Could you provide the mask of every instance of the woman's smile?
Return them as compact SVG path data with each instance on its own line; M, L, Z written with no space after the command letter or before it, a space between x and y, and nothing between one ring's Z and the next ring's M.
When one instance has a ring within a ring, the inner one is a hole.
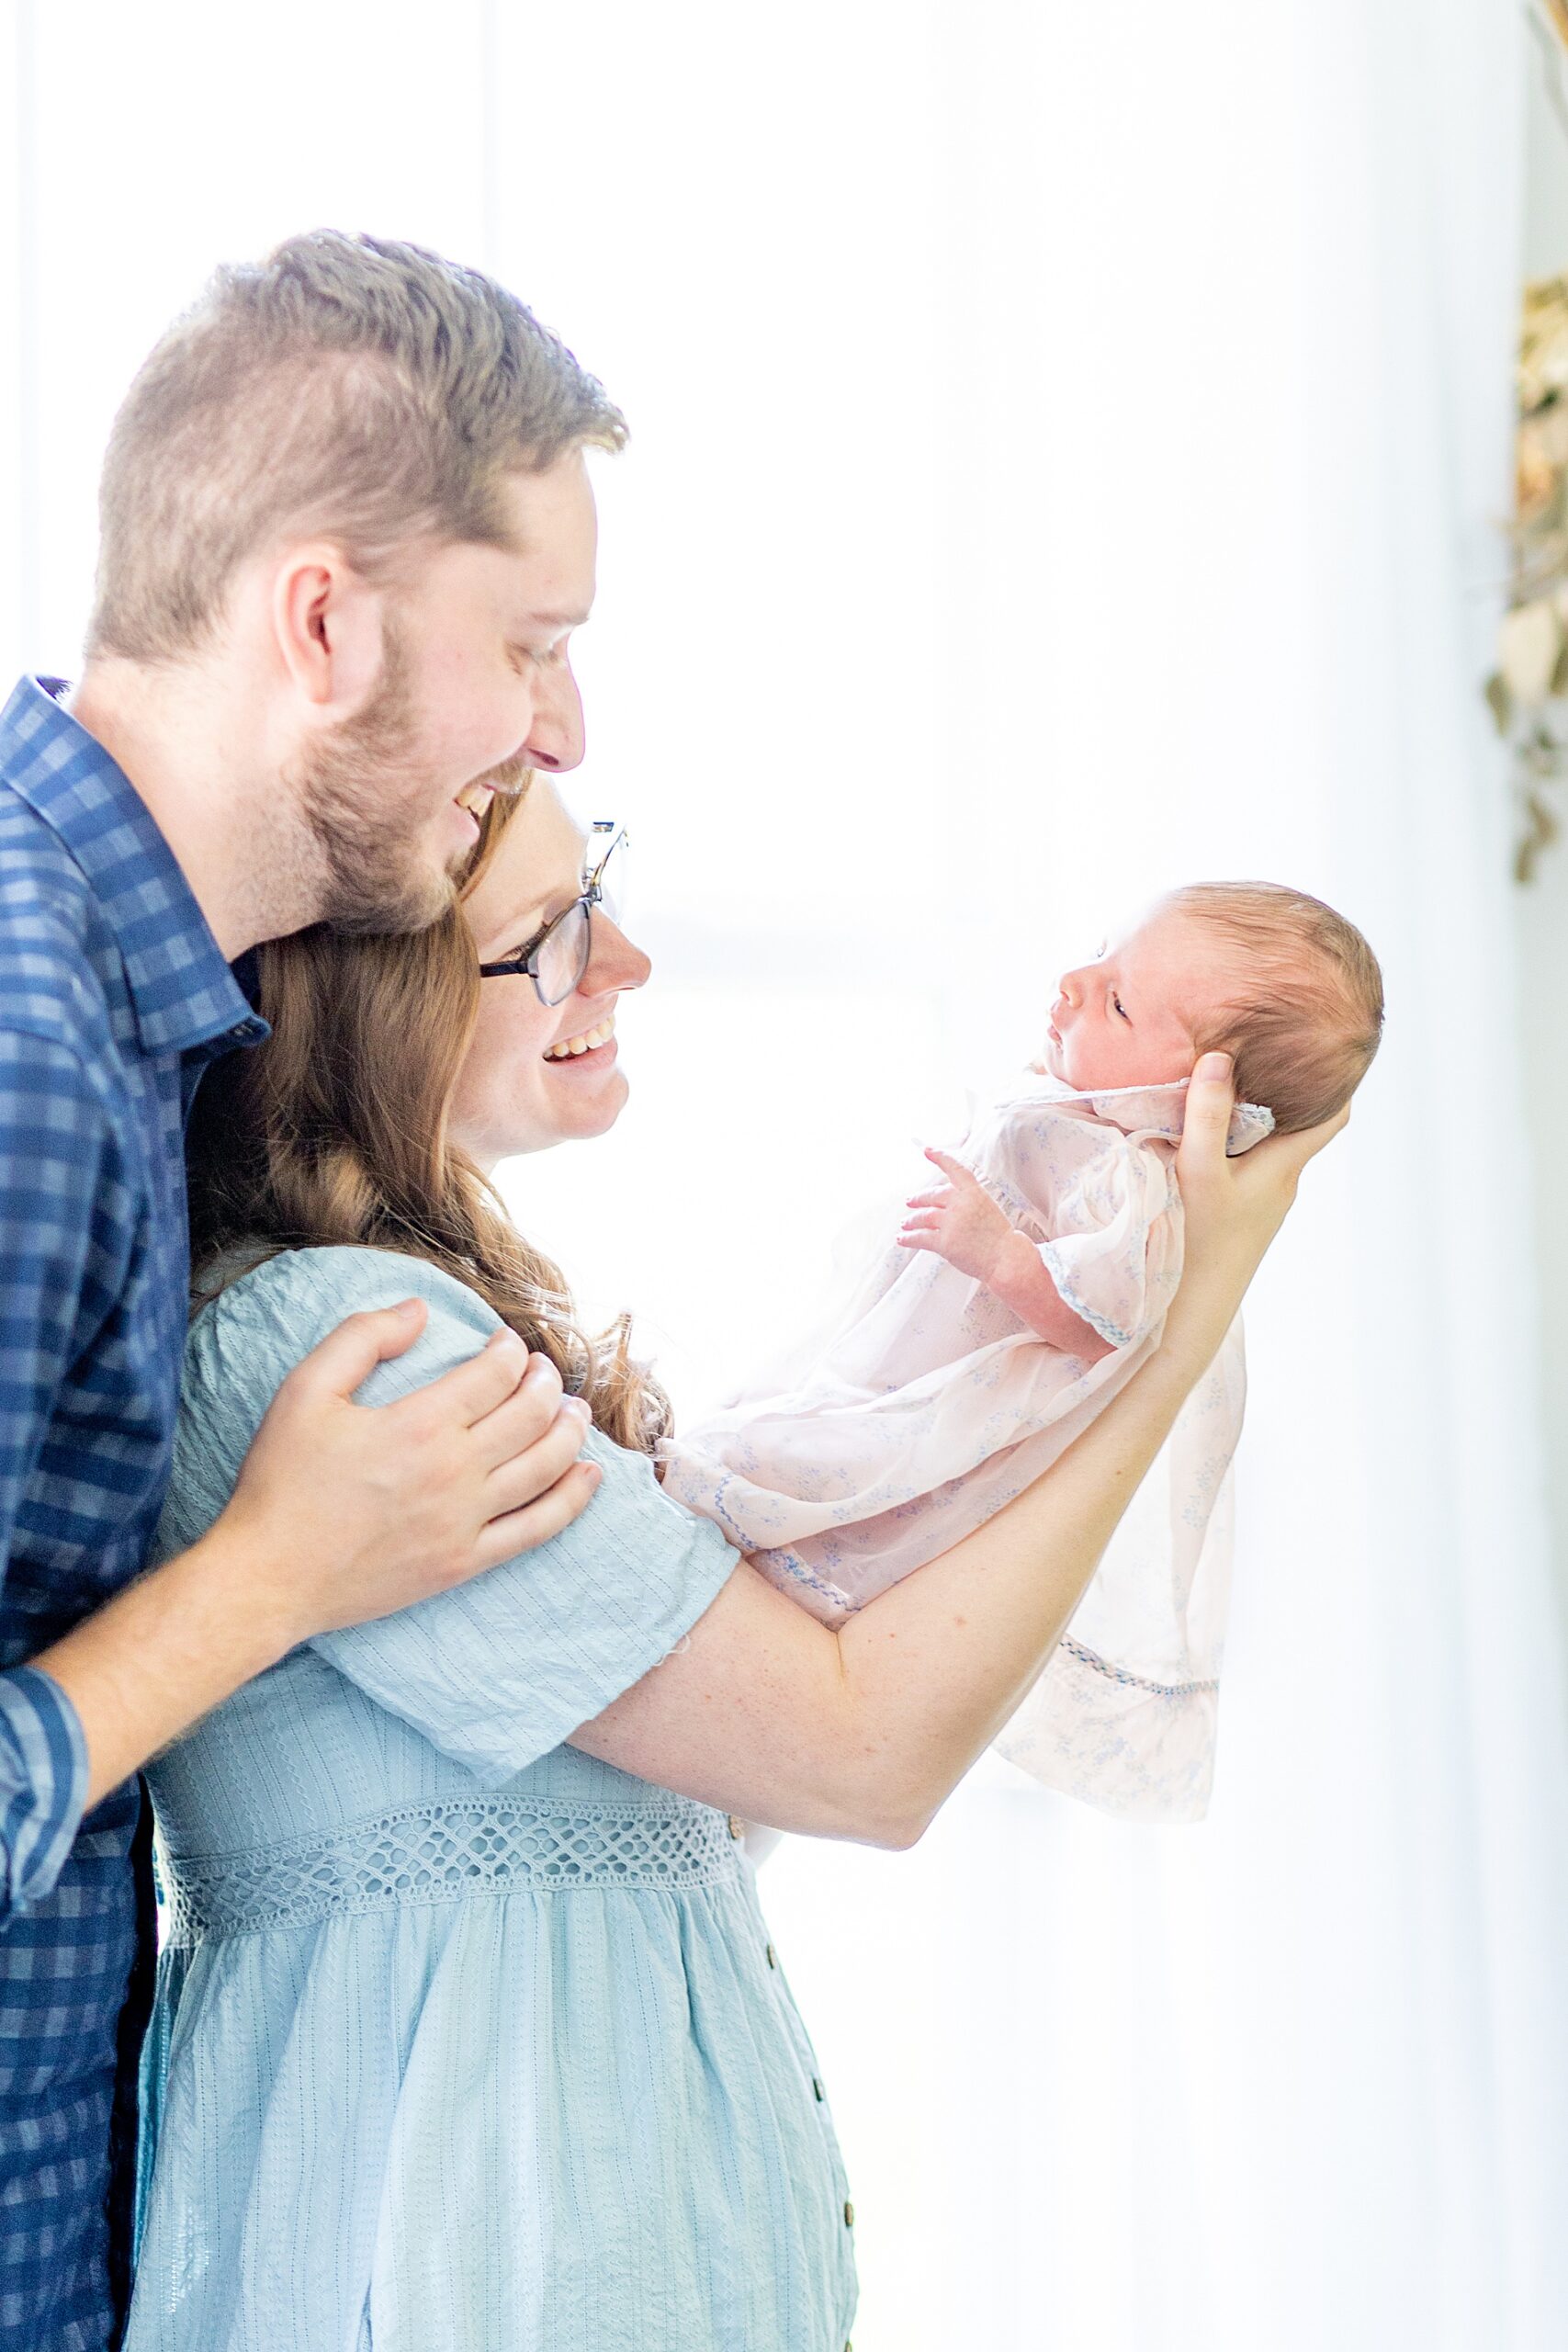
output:
M594 1027L553 1044L546 1049L544 1058L552 1061L570 1061L576 1067L604 1067L615 1057L614 1011L604 1016Z
M604 904L595 904L589 918L586 961L570 995L547 1006L527 971L506 971L483 978L476 1022L451 1099L452 1136L479 1167L488 1170L502 1159L603 1133L615 1122L628 1096L627 1081L617 1059L616 1012L619 995L643 986L650 969L648 958L626 935ZM570 906L581 885L588 842L549 781L540 775L507 820L463 898L463 909L481 965L512 956Z

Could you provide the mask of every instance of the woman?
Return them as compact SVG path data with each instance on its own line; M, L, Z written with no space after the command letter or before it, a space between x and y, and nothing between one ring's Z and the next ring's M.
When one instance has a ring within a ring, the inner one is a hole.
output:
M519 810L491 807L460 912L415 941L302 939L264 951L261 998L276 1034L209 1096L191 1151L195 1257L213 1295L193 1323L166 1540L190 1543L222 1508L253 1431L289 1367L346 1312L419 1292L430 1304L424 1337L360 1392L373 1403L423 1384L506 1320L553 1358L590 1411L601 1486L581 1520L551 1544L397 1619L321 1638L236 1694L152 1771L171 1922L146 2072L150 2173L130 2352L840 2352L853 2312L852 2211L813 2053L785 1989L738 1844L741 1822L908 1845L1021 1698L1051 1652L1124 1504L1223 1336L1322 1132L1226 1162L1224 1077L1195 1081L1182 1159L1189 1266L1158 1355L1050 1475L971 1538L832 1633L774 1592L717 1534L662 1497L647 1455L666 1408L618 1331L592 1347L575 1331L565 1283L504 1221L483 1180L499 1158L606 1130L626 1097L612 1036L615 999L649 970L583 872L583 839L539 780Z

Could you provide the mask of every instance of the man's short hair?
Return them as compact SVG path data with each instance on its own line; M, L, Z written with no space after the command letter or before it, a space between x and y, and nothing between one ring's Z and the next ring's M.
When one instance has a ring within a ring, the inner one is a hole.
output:
M221 614L235 570L254 555L303 537L331 538L367 579L387 580L420 544L510 544L499 484L509 472L544 469L574 447L620 447L627 428L601 386L517 299L487 277L406 243L323 230L288 239L260 265L221 266L197 304L163 336L135 378L112 427L101 480L101 551L86 651L147 662L175 660L201 645Z

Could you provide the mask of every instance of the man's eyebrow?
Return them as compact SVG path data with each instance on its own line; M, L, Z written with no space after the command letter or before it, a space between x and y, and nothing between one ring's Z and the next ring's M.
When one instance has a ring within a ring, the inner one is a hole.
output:
M585 625L590 616L586 608L575 608L571 610L537 610L530 611L522 616L523 625L541 625L564 628L575 628Z

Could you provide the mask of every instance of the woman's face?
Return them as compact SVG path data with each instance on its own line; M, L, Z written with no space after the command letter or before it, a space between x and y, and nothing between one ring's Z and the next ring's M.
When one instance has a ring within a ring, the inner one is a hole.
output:
M450 1117L451 1139L487 1172L501 1159L607 1131L618 1116L629 1091L617 1064L614 1026L617 994L644 984L651 968L648 958L597 906L591 916L589 963L576 992L555 1007L542 1005L532 978L521 973L482 978L477 1024L455 1089ZM463 909L481 964L509 958L528 947L544 926L580 896L586 839L544 776L536 775L479 879L464 897ZM592 1036L599 1041L576 1054L558 1050Z

